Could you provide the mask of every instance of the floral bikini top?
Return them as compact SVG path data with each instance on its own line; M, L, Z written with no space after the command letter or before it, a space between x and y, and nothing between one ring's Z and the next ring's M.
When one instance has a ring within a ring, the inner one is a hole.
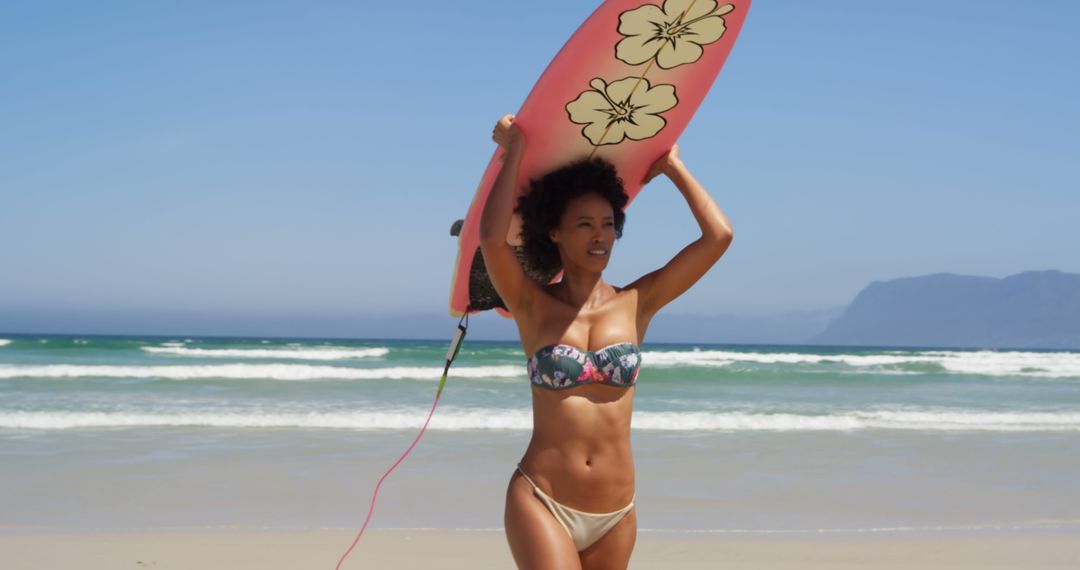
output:
M629 388L634 386L640 367L640 350L634 343L624 342L607 346L596 351L583 351L571 345L565 344L548 345L538 350L528 361L528 374L532 384L543 388L555 390L571 388L583 384L603 384L615 387Z

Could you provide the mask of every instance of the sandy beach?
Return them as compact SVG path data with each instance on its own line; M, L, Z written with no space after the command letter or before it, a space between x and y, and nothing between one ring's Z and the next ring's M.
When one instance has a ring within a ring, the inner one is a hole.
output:
M643 532L639 536L630 568L765 570L860 568L883 570L902 569L1074 569L1080 566L1080 537L1073 535L919 536L830 537L799 540L719 537L687 533ZM204 570L248 568L279 569L333 568L355 535L352 531L335 530L291 531L214 530L204 531L44 534L26 533L0 535L0 546L6 570L38 570L68 568L103 570L151 568L162 570L198 568ZM343 568L505 569L515 568L501 529L477 531L369 529Z

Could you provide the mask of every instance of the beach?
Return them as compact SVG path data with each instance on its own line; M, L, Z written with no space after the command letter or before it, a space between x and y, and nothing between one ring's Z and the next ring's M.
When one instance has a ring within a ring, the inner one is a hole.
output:
M631 568L1073 568L1080 563L1080 354L1063 351L970 351L653 345L645 347L632 428L639 531ZM415 438L433 399L445 345L438 341L4 337L0 363L0 543L5 568L332 568L357 535L379 479ZM506 486L530 439L531 409L520 347L471 340L464 348L426 435L381 486L370 525L344 568L513 568L501 523Z
M1080 543L1075 536L1033 535L1000 535L992 539L955 536L920 537L882 536L859 538L824 538L809 540L726 538L646 532L639 534L630 569L684 569L779 570L848 568L981 570L990 569L1075 569L1080 563ZM200 568L206 570L249 568L291 570L301 568L333 568L352 538L348 531L304 530L291 531L224 530L212 531L0 535L0 547L8 570L38 570L44 568L81 568L87 570L155 568L161 570ZM343 568L427 568L492 570L515 568L502 531L379 530L367 534Z
M637 533L629 568L667 570L1080 570L1080 105L1080 2L815 2L570 0L535 2L61 2L1 2L0 184L0 570L461 570L517 568L505 531L540 536L537 558L569 529L571 543L619 547L611 521Z

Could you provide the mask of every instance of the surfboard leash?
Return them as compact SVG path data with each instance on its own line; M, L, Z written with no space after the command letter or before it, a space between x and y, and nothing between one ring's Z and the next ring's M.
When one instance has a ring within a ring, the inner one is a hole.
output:
M408 448L379 480L375 488L367 516L356 538L337 564L336 570L340 570L343 563L358 543L364 532L372 516L379 489L386 478L405 458L415 447L426 430L438 403L448 376L449 368L457 356L467 331L469 312L472 306L468 306L460 319L446 355L446 361L433 405L419 433Z

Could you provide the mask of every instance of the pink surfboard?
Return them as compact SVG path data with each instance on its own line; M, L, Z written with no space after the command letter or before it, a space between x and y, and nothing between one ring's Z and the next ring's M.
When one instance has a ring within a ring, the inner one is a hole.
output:
M739 33L751 0L682 0L607 0L584 22L547 67L514 119L529 140L516 183L518 195L526 191L529 181L570 162L591 156L603 157L614 164L632 202L641 189L641 181L651 165L676 142L719 73ZM451 290L450 313L455 316L495 308L502 316L511 317L489 281L478 245L481 213L502 164L500 147L488 164L464 221L451 230L460 239ZM506 240L520 252L520 219L513 220ZM547 283L559 277L530 273L536 280Z

